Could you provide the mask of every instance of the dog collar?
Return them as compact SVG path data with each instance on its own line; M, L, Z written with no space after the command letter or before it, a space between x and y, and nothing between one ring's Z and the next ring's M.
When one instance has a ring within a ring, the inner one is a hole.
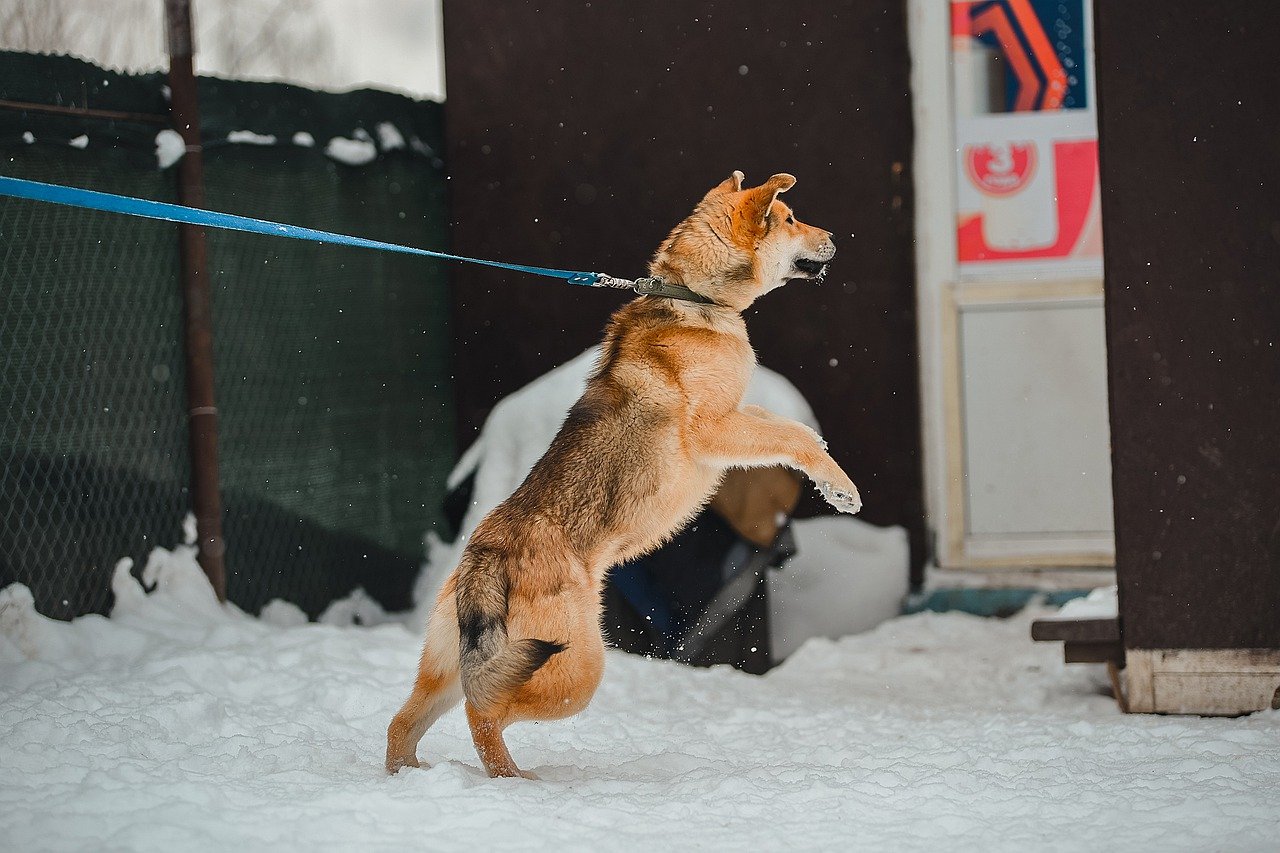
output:
M720 305L715 301L684 286L667 283L657 277L645 277L634 280L623 279L596 272L596 280L593 286L598 286L632 290L639 295L678 299L699 304Z
M667 283L658 278L647 278L635 279L634 291L641 295L671 298L702 304L718 304L713 300L686 287Z
M686 287L667 283L657 278L640 278L635 281L635 291L641 295L671 298L702 304L717 304L715 301Z

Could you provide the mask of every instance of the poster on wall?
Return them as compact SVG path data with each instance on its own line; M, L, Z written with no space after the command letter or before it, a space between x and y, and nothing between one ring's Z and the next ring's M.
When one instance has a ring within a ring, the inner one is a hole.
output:
M1102 254L1095 105L1092 76L1091 20L1085 0L953 0L951 5L957 190L956 194L957 260L961 279L1014 275L1027 278L1102 275Z

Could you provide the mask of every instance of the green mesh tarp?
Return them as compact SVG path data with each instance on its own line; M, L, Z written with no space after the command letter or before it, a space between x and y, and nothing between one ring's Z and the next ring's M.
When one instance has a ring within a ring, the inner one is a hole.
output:
M445 474L454 456L445 274L436 262L268 237L209 231L209 271L213 289L216 372L229 598L250 611L279 596L315 615L334 599L360 586L389 608L404 608L422 555L422 536L437 524ZM151 547L182 542L181 522L189 507L177 226L0 198L0 586L19 580L31 587L43 612L65 617L110 608L110 570L122 556L142 563ZM207 203L210 208L431 248L445 248L445 219L440 105L369 90L334 96L281 85L201 80ZM174 168L160 169L156 135L165 128L145 117L164 114L163 77L115 75L71 58L0 53L0 99L139 114L111 120L0 107L0 174L170 201L176 200Z

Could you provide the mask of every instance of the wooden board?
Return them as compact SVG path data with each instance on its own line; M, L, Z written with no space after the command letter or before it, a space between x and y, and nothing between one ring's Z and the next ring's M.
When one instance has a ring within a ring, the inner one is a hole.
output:
M1169 650L1127 649L1125 676L1129 711L1232 716L1272 708L1280 708L1280 651L1252 649L1175 649Z
M582 3L578 0L494 3L445 0L446 112L454 250L464 254L628 276L640 275L657 244L713 184L739 168L754 182L786 170L800 179L787 197L802 219L833 231L839 253L823 286L792 285L763 299L746 317L761 362L787 376L809 399L836 455L861 489L867 522L907 526L916 567L925 559L913 261L912 126L904 4L839 4L800 0L784 10L763 0L685 4ZM466 266L453 266L452 272L460 444L469 442L496 400L598 341L606 318L624 297ZM809 488L800 514L822 510Z
M1216 4L1189 0L1134 0L1099 4L1095 21L1117 562L1121 613L1128 648L1280 648L1280 304L1276 273L1280 268L1280 155L1280 109L1276 109L1275 45L1280 44L1280 3Z
M1124 665L1125 651L1121 641L1120 624L1118 618L1066 619L1047 618L1034 621L1030 632L1034 641L1064 642L1064 660L1068 663L1111 663L1118 666Z

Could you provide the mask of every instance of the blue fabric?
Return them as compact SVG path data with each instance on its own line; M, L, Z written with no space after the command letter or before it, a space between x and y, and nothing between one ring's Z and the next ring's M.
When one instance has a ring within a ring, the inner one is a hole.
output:
M613 568L608 579L639 615L648 619L662 638L664 647L657 650L663 654L670 654L671 648L677 638L675 626L675 616L665 594L669 590L660 590L642 562L632 562Z
M379 241L196 208L8 177L0 176L0 195L173 222L326 243L352 246L483 265L559 279L575 285L591 286L597 284L597 273L561 270L472 258Z
M1019 611L1034 601L1042 601L1045 605L1059 607L1071 600L1086 596L1090 591L1086 589L1047 591L1028 588L956 588L935 590L927 593L917 593L909 597L903 611L906 615L925 611L936 612L961 612L981 616L1007 617Z

